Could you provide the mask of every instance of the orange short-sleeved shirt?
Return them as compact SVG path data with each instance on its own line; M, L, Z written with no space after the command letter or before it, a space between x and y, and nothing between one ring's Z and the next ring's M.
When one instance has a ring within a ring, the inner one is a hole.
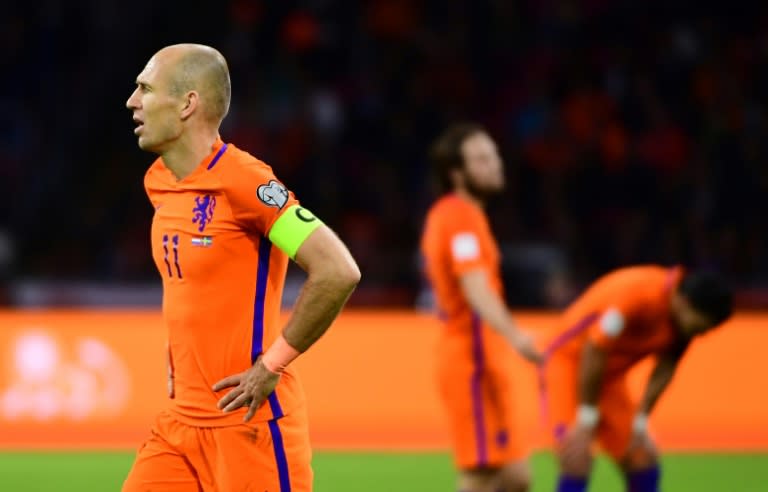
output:
M163 281L163 317L167 327L175 390L170 409L181 421L190 425L217 426L241 423L245 409L227 414L216 408L217 400L229 390L215 394L211 386L221 379L248 369L256 358L280 333L279 315L288 257L267 239L274 221L297 200L275 177L269 166L231 144L217 140L210 155L189 175L179 181L158 158L145 174L145 188L155 210L151 232L152 254ZM303 392L294 372L289 367L269 400L255 415L255 420L266 420L286 414L304 402Z
M649 265L619 269L600 278L569 306L559 322L556 336L549 345L548 353L579 357L585 341L589 340L607 351L606 374L615 375L624 372L644 357L670 349L681 339L671 322L670 305L672 293L682 278L682 269L678 267L671 268Z
M504 337L481 320L468 303L461 289L460 278L463 274L472 270L481 269L485 271L491 288L503 299L504 293L501 272L501 255L484 211L476 205L454 194L449 194L437 200L427 214L421 242L421 249L424 262L424 272L433 290L439 315L444 323L440 346L441 359L446 363L445 369L453 372L476 369L480 367L505 374L509 371L509 366L513 350Z
M460 330L471 322L472 312L461 290L458 278L464 273L481 267L488 273L492 288L500 295L504 295L500 272L500 253L486 216L481 208L451 193L441 198L433 204L427 215L421 243L421 248L424 261L425 274L433 289L440 314L446 321L450 329Z
M482 321L469 304L462 291L460 281L462 275L473 270L482 270L486 273L491 289L503 298L499 248L493 236L487 219L482 209L452 193L437 200L427 214L421 245L426 277L432 286L439 312L444 324L437 346L437 376L438 389L446 408L456 466L463 469L501 465L521 459L527 450L516 429L512 374L513 349L503 336Z

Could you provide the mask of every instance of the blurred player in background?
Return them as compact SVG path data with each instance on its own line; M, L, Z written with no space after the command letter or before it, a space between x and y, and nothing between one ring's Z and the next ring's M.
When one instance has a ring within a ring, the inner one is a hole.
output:
M582 492L586 490L592 462L592 446L594 439L622 469L630 492L654 492L658 490L660 472L657 452L647 430L648 418L656 403L672 379L676 369L693 338L718 326L730 317L732 309L731 292L715 274L687 272L678 267L638 266L618 270L598 280L565 311L556 335L545 351L546 361L541 372L542 403L556 443L561 473L558 492ZM628 395L626 376L630 368L647 356L655 356L657 361L639 406L633 405Z
M482 127L474 124L462 124L448 128L431 149L431 158L442 195L432 206L428 213L421 243L427 277L433 288L444 325L438 351L438 375L440 392L447 411L457 468L459 472L458 487L461 492L527 491L530 480L525 448L513 428L514 406L511 387L513 383L511 361L515 350L531 361L539 361L539 356L530 337L518 329L505 305L500 270L500 253L483 209L487 199L503 190L505 185L503 165L494 141Z
M152 253L163 282L163 315L169 334L169 406L158 415L149 438L142 446L122 489L127 492L164 491L311 491L312 485L311 456L303 391L289 363L322 336L358 282L360 272L342 242L289 192L267 165L219 137L219 127L228 110L231 90L227 63L219 52L207 46L185 44L167 47L154 54L136 80L136 88L126 104L133 114L140 149L160 155L146 173L145 188L155 210L151 234ZM281 330L278 322L288 257L307 271L308 277L287 324Z

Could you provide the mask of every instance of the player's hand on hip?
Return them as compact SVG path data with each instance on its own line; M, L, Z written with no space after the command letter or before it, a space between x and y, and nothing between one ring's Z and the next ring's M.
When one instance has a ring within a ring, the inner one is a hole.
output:
M565 472L579 476L583 476L589 473L592 462L591 447L593 436L593 429L575 423L567 432L560 444L559 451L561 466Z
M519 354L527 360L537 365L543 363L543 357L537 348L534 339L530 334L520 331L516 331L512 340L512 345Z
M245 406L249 407L244 419L245 422L249 421L267 398L274 390L281 376L266 369L259 358L251 368L243 372L222 379L213 386L213 390L217 392L227 388L234 388L218 401L217 407L225 412L231 412Z

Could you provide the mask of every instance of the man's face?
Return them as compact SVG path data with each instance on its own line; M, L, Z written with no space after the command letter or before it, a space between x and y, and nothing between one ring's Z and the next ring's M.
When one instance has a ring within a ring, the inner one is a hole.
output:
M672 297L671 304L671 313L673 322L679 331L687 338L691 338L704 333L716 327L710 318L694 308L690 303L686 297L679 292L675 292Z
M171 93L170 82L171 61L161 53L157 53L147 64L136 80L136 88L129 98L126 103L127 108L132 111L134 121L137 125L133 133L138 136L139 147L143 150L161 154L174 141L181 135L183 127L180 113L184 104L183 99Z
M502 191L505 186L505 180L503 164L495 143L485 132L479 132L465 139L461 146L461 151L464 161L464 166L462 170L464 185L470 193L481 198L496 194Z

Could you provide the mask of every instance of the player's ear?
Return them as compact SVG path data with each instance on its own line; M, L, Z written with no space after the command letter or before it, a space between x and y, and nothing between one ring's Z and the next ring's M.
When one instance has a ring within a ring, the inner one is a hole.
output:
M181 119L185 120L191 116L197 109L200 102L199 94L195 91L190 91L185 94L183 101L183 105L181 109Z

